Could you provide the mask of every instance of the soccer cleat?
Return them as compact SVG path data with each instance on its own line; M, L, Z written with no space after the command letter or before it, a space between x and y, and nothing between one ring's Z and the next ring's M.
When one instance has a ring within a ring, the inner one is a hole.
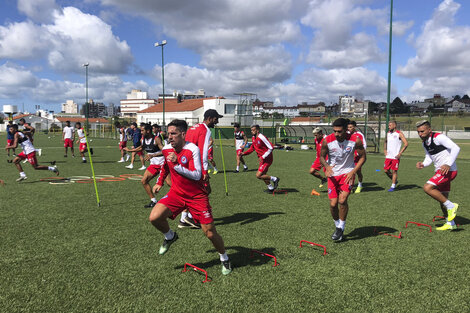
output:
M239 170L235 170L234 173L239 173Z
M222 263L222 273L223 275L227 275L231 273L232 272L232 268L230 260L226 260L228 261L224 261L220 262Z
M125 162L126 161L122 158L118 161L116 162L121 163Z
M392 192L395 191L395 188L391 187L392 188L388 189L388 192Z
M323 178L322 177L321 182L319 186L319 188L322 188L323 187L326 182L327 184L327 178Z
M355 194L357 194L361 192L363 187L360 187L358 186L355 191Z
M208 170L209 175L212 171L211 169L208 169Z
M244 171L243 169L244 172L248 171L248 167L244 167Z
M176 232L175 231L173 238L170 240L164 239L164 240L160 248L159 249L159 254L162 255L166 253L169 249L172 244L178 239L178 236Z
M59 176L59 171L57 167L58 166L53 166L53 169L51 171L55 173L56 173L57 176Z
M456 213L458 209L459 205L455 203L452 204L454 204L454 208L450 209L447 210L447 212L448 218L447 216L447 221L451 221L456 217Z
M338 241L342 241L343 239L343 229L342 229L338 227L337 227L331 238L333 239L331 240Z
M274 191L274 189L269 189L269 188L263 191L266 193L273 193Z
M449 230L455 230L457 229L457 225L452 225L445 223L447 224L445 224L441 226L436 228L436 230L442 231Z
M137 170L141 170L139 171L144 170L147 169L145 168L147 167L143 166Z
M87 163L87 161L86 160L82 160L82 163Z
M126 168L131 169L133 169L133 164L129 164L131 165L126 166Z
M177 227L181 229L184 228L191 228L193 227L189 224L183 221L180 221Z
M17 179L15 180L18 182L19 182L23 180L26 180L27 178L27 176L21 176Z
M277 179L272 183L274 183L273 187L275 188L273 189L277 189L280 179L281 178L275 177Z
M219 172L216 170L214 170L213 173L215 175Z
M66 153L64 156L65 157L67 157Z
M318 192L314 189L312 189L311 194L311 195L320 196L320 193Z
M197 223L197 222L193 220L195 219L189 218L187 215L184 219L184 221L185 223L190 225L191 227L192 228L199 229L201 228L200 223Z
M151 202L143 207L145 208L153 208L156 204L156 202L150 201Z

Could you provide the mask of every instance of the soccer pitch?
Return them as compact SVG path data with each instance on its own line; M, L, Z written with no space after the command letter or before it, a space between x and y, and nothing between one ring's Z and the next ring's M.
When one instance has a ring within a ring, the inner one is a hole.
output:
M16 184L18 172L3 153L0 177L8 183L1 188L0 231L0 306L4 312L314 312L346 311L391 312L468 311L470 306L470 253L468 248L470 220L470 197L466 188L470 183L470 145L466 142L457 142L462 149L458 161L458 176L452 185L451 201L461 204L457 217L458 231L438 233L433 226L443 224L432 219L442 213L437 203L423 192L422 186L433 173L433 166L417 171L415 164L423 159L424 153L419 141L412 141L400 164L398 191L391 193L387 192L391 182L382 171L384 158L382 154L369 154L363 170L365 188L361 194L352 194L349 199L350 208L345 230L346 240L338 244L330 240L335 226L330 215L326 187L318 188L319 181L307 173L315 157L314 151L275 151L269 174L282 178L278 187L288 193L264 194L264 183L256 179L257 158L253 154L245 158L250 170L234 174L235 162L234 146L223 146L229 195L225 195L220 147L216 145L214 153L220 174L211 177L212 192L210 199L218 231L223 237L234 268L233 274L221 275L218 255L200 230L176 229L177 221L169 223L180 237L167 254L161 256L156 253L164 237L148 222L149 209L142 208L149 201L139 181L98 182L101 207L97 207L93 184L52 185L38 179L52 176L50 172L33 170L29 164L22 164L29 179ZM37 134L34 145L44 151L38 160L41 165L56 159L62 177L91 176L90 164L80 164L80 158L64 158L61 137ZM137 170L126 169L124 163L115 163L120 157L116 140L93 139L95 174L100 175L143 174ZM181 272L186 261L207 270L212 282L202 283L204 277L193 271ZM309 245L299 248L300 239L326 245L328 255L322 256L323 250ZM272 258L249 254L253 248L276 256L279 266L275 267ZM374 228L396 235L402 232L403 239L374 234ZM405 226L407 220L432 225L432 233L427 227ZM320 196L310 196L312 188L322 192ZM165 186L158 199L169 189ZM4 134L0 141L6 143Z

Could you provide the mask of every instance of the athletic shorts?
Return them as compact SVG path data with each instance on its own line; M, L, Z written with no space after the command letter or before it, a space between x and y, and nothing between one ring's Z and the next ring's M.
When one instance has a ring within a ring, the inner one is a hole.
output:
M35 151L28 154L26 155L23 150L21 153L17 155L17 156L23 160L27 159L30 164L33 165L33 166L38 164L36 156L36 152Z
M398 159L392 159L386 158L384 164L384 170L392 170L397 171L399 167L400 160Z
M208 160L213 160L213 149L212 147L208 149Z
M68 147L73 148L73 143L72 139L68 138L64 139L64 147Z
M7 139L7 145L10 146L13 144L14 140L12 139Z
M242 154L244 149L237 149L236 151L236 155L239 156Z
M139 151L135 152L137 154L135 155L142 156L143 155L143 151Z
M428 180L427 183L436 186L439 191L444 192L450 192L451 186L451 181L454 180L457 175L457 171L449 171L446 175L442 175L438 169L433 177Z
M83 152L87 150L87 143L80 143L79 146L79 151L82 152Z
M342 191L350 193L351 192L354 181L355 175L350 183L351 184L346 183L346 174L345 174L337 176L329 177L328 178L328 193L329 199L337 198L340 192Z
M161 169L161 165L159 165L151 164L151 165L147 167L146 171L150 172L154 177L160 173Z
M321 168L322 166L319 158L316 158L314 162L312 164L311 168L312 168L318 171L322 169Z
M266 174L267 173L269 168L272 164L273 160L272 156L271 156L266 159L265 159L259 163L259 166L258 171L262 173L262 174Z
M175 219L183 210L188 209L192 215L194 220L202 224L209 224L213 222L212 209L209 203L209 200L207 196L195 199L193 198L185 198L180 196L176 194L170 190L165 196L157 202L164 205L170 209L172 213L171 219Z
M119 149L122 150L127 146L127 141L123 141L119 142Z

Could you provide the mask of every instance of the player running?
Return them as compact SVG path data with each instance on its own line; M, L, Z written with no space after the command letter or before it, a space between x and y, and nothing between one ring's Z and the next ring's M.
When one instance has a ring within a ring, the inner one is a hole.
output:
M245 171L249 170L244 160L242 155L243 151L246 146L248 139L246 135L240 128L240 124L238 123L234 123L234 135L236 154L236 160L237 164L235 173L239 173L239 169L240 163L242 163L244 168L244 172Z
M323 133L322 129L320 127L316 127L312 132L315 137L316 158L312 165L310 169L310 174L317 178L321 180L319 187L320 188L322 188L325 183L327 182L327 178L322 175L321 175L320 171L322 167L320 160L320 157L321 147L324 141L325 136ZM312 195L321 195L314 189L312 189L311 194Z
M391 188L387 191L391 192L395 191L395 189L398 183L397 176L400 160L403 152L407 149L408 143L403 133L396 129L397 125L396 121L389 121L389 131L387 134L384 144L384 150L385 158L384 167L385 173L392 181Z
M363 144L364 150L368 149L367 148L367 143L364 134L360 132L355 121L349 121L348 128L348 132L351 134L355 134L359 137ZM362 185L363 179L362 168L358 168L360 169L357 171L358 181L358 185L355 191L356 194L361 192L363 187ZM355 151L354 163L357 163L359 159L358 153Z
M460 147L444 134L433 132L429 121L425 120L416 123L418 133L423 143L423 147L425 151L425 158L423 162L419 162L415 165L419 170L434 163L435 169L435 175L427 181L423 187L424 191L430 196L439 202L443 213L446 218L446 223L442 226L437 228L437 230L455 230L457 227L454 220L459 206L457 203L452 203L448 198L450 192L451 182L457 175L456 159L460 151Z
M66 121L66 126L64 126L62 139L64 143L64 157L67 157L68 153L68 148L70 148L72 155L72 157L75 157L73 143L75 139L75 134L74 129L75 128L70 126L70 121Z
M82 127L80 122L76 122L75 124L75 128L77 133L78 138L76 142L77 143L79 143L79 149L80 155L82 158L82 163L87 163L85 156L85 153L88 151L87 146L87 142L85 134L85 130ZM93 155L93 150L94 149L90 148L90 154Z
M17 148L19 143L23 151L14 158L13 162L20 173L20 177L16 180L17 182L28 179L20 163L22 160L26 160L32 165L35 170L48 170L53 172L59 175L59 169L55 166L44 166L38 165L36 155L36 151L32 143L31 138L31 133L27 131L22 132L18 130L18 125L15 124L10 127L10 130L14 137L12 145L7 145L6 148L8 150Z
M260 126L256 124L251 126L252 140L252 144L248 150L241 153L241 156L248 155L255 151L257 153L259 160L259 167L256 176L259 179L264 181L268 188L267 192L273 192L278 186L280 178L273 176L267 175L268 169L272 165L273 161L273 147L271 143L264 135L260 133ZM270 185L272 181L273 185Z
M330 202L330 211L335 223L335 231L331 238L335 241L342 241L347 216L349 208L347 201L353 186L356 173L357 173L366 160L366 153L362 141L357 134L351 134L347 132L349 119L339 118L333 122L333 133L327 136L324 143L322 145L320 159L321 163L325 168L325 173L328 178L328 191ZM359 158L357 163L354 162L354 151L357 151Z
M172 184L169 191L157 204L150 213L149 220L164 236L164 240L159 250L160 255L165 254L173 243L178 239L178 234L169 228L168 218L173 219L185 209L189 210L196 221L200 222L203 231L206 236L212 243L219 254L220 261L222 262L222 274L226 275L232 272L231 263L225 249L223 239L217 232L213 221L212 210L202 177L202 170L200 152L199 148L192 143L185 140L187 128L187 123L182 120L174 120L168 124L168 139L170 144L165 146L163 150L163 154L165 158L165 163L160 177L158 183L158 190L162 186L165 175L170 171Z
M115 121L115 126L118 131L119 135L119 150L120 148L121 157L119 161L116 162L121 163L126 162L125 157L129 158L129 156L126 152L127 142L127 129L120 124L121 123L117 121L116 123Z

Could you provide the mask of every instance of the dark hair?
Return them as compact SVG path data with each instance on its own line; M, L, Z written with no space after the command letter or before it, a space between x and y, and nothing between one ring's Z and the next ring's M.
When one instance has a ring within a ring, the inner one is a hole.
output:
M132 122L130 125L132 126L133 124L133 126L137 127L137 123L136 122Z
M76 122L75 125L77 125L81 126L81 123L80 122Z
M25 123L26 122L24 118L22 118L18 121Z
M253 124L253 126L252 124L250 128L257 128L255 129L260 130L260 126L257 124Z
M144 127L149 124L146 123L144 122L141 122L140 125L140 127Z
M13 129L18 130L18 125L17 124L14 124L10 125L10 128L15 128Z
M144 129L146 131L150 131L151 133L152 129L152 126L149 124L145 124Z
M64 123L69 124L70 124L70 121L67 121Z
M157 128L161 128L161 126L157 124L153 124L152 127Z
M186 132L188 127L187 122L183 120L175 119L176 120L172 120L167 126L169 127L172 126L176 127L179 131L184 132Z
M240 128L240 124L238 123L234 123L234 125L233 126L237 128Z
M347 125L349 124L349 119L341 118L339 118L335 120L332 125L334 127L341 127L345 129L347 129Z
M357 125L356 121L350 120L348 123L348 125L352 125L356 127Z
M389 123L395 123L393 124L397 125L397 121L395 120L390 120Z

